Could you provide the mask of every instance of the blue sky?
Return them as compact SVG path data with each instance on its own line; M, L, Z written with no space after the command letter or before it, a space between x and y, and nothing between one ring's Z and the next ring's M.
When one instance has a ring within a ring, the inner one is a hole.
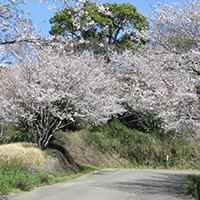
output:
M49 32L51 25L49 24L49 20L53 15L51 13L57 11L54 9L50 10L46 7L49 5L52 5L52 2L50 0L48 4L44 3L40 4L32 0L27 0L27 5L23 8L26 10L30 10L31 14L31 15L28 17L32 19L34 24L38 27L37 32L38 30L41 34L42 35L49 35L48 30ZM137 11L141 13L143 13L142 12L151 14L151 8L147 5L147 1L150 4L155 4L156 2L160 2L164 3L169 4L172 2L177 2L181 4L183 0L101 0L102 3L107 3L105 2L113 3L115 2L119 4L123 3L127 3L129 2L133 5L137 7ZM45 22L43 24L43 21L47 21Z

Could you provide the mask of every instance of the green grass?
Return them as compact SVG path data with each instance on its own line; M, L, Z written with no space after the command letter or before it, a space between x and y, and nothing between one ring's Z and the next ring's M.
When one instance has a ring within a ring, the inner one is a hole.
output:
M28 191L32 189L37 186L44 184L51 181L49 176L48 175L41 172L40 173L32 174L28 173L26 169L23 167L14 166L10 165L11 166L5 166L0 169L0 194L3 195L8 194L14 190L12 189L16 189L22 191Z
M186 181L186 191L188 194L189 195L193 198L199 200L200 198L200 175L188 175Z
M9 164L4 163L0 160L0 195L6 195L12 192L15 192L28 191L36 187L43 185L47 185L55 183L60 182L68 181L79 177L90 172L95 170L99 170L100 168L88 165L82 165L82 166L84 170L80 173L76 173L72 170L69 175L69 173L61 172L56 172L56 171L52 174L47 173L43 170L36 173L30 173L27 167L24 165L17 162L13 162Z
M150 167L155 169L158 168L165 168L167 151L167 144L173 135L172 133L166 134L165 138L161 135L150 133L146 133L133 129L129 128L123 124L118 120L115 119L108 124L103 126L98 127L90 131L85 139L89 143L87 144L92 144L102 152L111 152L109 153L117 152L120 156L129 160L132 165ZM198 158L197 158L200 153L200 146L198 142L191 142L185 137L180 137L170 143L168 150L169 160L168 164L169 168L186 169L200 169L200 162Z
M173 136L173 133L166 134L166 136L152 133L146 133L133 129L129 128L117 120L114 120L105 125L97 127L89 131L80 131L75 134L63 132L58 132L55 136L59 138L59 141L55 140L59 145L63 141L68 141L68 143L73 139L81 140L81 151L85 152L88 147L93 146L105 155L108 154L116 154L128 161L126 168L143 168L164 169L166 161L167 145L168 140ZM6 164L5 160L0 160L0 195L5 195L13 192L28 191L36 187L46 184L50 184L67 181L77 178L92 171L103 169L101 168L89 165L82 165L84 170L80 173L76 173L72 170L67 173L55 171L50 174L43 170L32 173L22 161L14 160ZM168 149L169 153L169 161L168 163L169 169L185 169L200 170L200 162L198 156L200 153L200 146L198 142L192 142L183 137L173 140ZM0 143L6 143L22 141L30 141L20 127L11 126L11 125L4 131L7 131L1 139ZM188 176L186 183L186 189L188 193L196 199L197 194L195 191L200 184L200 176Z

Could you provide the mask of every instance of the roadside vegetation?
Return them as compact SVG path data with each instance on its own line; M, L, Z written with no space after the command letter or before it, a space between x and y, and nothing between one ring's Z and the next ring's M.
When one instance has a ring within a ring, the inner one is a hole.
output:
M139 167L164 168L166 164L167 146L168 142L171 141L168 151L169 158L168 165L170 168L185 169L200 169L199 157L200 147L197 140L191 141L186 138L182 137L178 137L173 140L175 133L172 131L166 134L158 129L153 132L142 132L135 129L129 128L119 121L115 119L108 124L95 129L89 132L88 137L86 137L87 143L92 143L103 152L108 152L112 153L116 152L120 155L118 156L128 159L132 165ZM180 133L181 135L184 133Z
M99 168L92 166L86 165L82 165L83 169L83 171L79 173L75 173L74 171L69 172L71 173L61 172L56 172L56 171L52 174L47 172L44 170L39 171L34 173L30 173L29 170L26 165L16 165L16 162L18 161L14 161L10 164L1 165L0 176L1 181L0 182L0 195L6 195L12 192L16 193L24 191L28 191L35 188L36 187L44 185L49 185L55 183L67 181L77 178L92 171L99 169Z
M5 195L14 192L27 191L42 185L46 185L69 180L76 178L91 171L106 168L141 168L162 169L166 169L166 159L167 145L168 141L173 139L174 133L172 132L165 134L159 128L154 130L154 132L140 131L129 127L123 122L117 119L114 119L105 125L87 128L83 125L79 126L79 130L70 131L68 130L58 132L55 137L51 140L49 147L43 151L35 146L27 135L20 126L16 126L12 124L4 128L4 133L0 139L0 195ZM168 148L169 156L168 169L195 170L199 170L200 162L199 164L200 147L197 141L190 141L185 137L180 137L173 140ZM194 196L194 185L199 184L197 177L191 176L187 180L187 189L188 193ZM76 126L72 129L78 129Z
M35 147L33 143L19 142L21 143L17 143L5 144L0 146L0 195L6 195L12 192L17 193L23 191L28 191L36 187L44 185L49 185L55 183L62 182L74 179L87 173L101 168L93 166L87 165L81 164L82 171L81 169L78 174L77 171L73 169L68 167L67 169L61 168L63 167L57 168L53 164L58 161L53 159L53 157L50 157L47 152L41 151L39 148Z
M195 199L199 200L200 198L200 175L188 175L186 181L186 192L194 199Z

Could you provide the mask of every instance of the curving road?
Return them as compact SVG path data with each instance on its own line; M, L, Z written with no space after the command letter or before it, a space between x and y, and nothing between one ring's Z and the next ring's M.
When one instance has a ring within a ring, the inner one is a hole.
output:
M0 200L177 200L192 199L184 193L184 184L185 178L187 174L193 174L196 172L182 171L152 170L145 169L130 169L126 170L105 170L98 172L93 173L71 181L57 184L49 186L44 186L36 189L32 191L18 194L13 194L6 196L1 196Z

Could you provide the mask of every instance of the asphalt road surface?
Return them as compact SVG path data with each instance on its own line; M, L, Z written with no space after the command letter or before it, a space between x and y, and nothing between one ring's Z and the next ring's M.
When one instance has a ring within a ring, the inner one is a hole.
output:
M13 194L6 196L1 196L0 200L179 200L192 199L184 193L184 184L185 178L187 174L193 174L196 172L182 171L156 170L140 169L129 169L127 170L105 170L86 175L75 180L69 181L64 183L60 183L49 186L45 186L41 187L29 192L24 192L17 194Z

